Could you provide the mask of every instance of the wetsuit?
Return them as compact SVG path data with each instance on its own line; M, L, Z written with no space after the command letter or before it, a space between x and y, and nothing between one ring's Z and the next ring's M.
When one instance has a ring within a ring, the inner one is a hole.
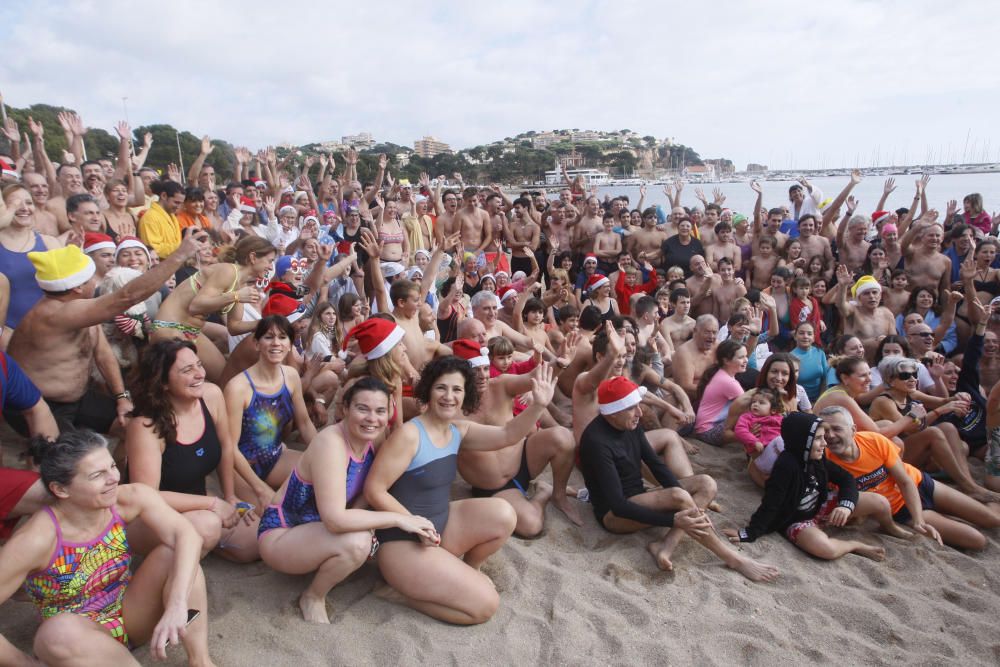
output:
M200 400L204 423L204 429L200 437L192 443L167 443L161 457L161 473L159 490L198 495L206 495L206 477L217 468L221 460L221 447L212 417L203 399Z
M100 535L87 543L73 543L64 541L59 521L50 507L43 507L55 526L57 544L47 567L28 576L23 584L27 593L40 610L43 620L61 613L76 613L97 622L117 640L128 647L128 638L122 615L123 600L131 574L129 568L131 560L124 522L112 506L110 520Z
M416 426L419 436L417 452L405 471L389 490L390 494L413 515L425 517L432 522L438 534L443 534L449 516L450 486L457 473L457 456L461 439L460 431L453 425L449 425L450 441L442 447L435 446L427 433L420 417L410 420ZM376 531L377 538L382 543L400 540L420 541L420 536L395 528Z
M238 447L255 472L262 480L267 478L282 454L284 447L281 440L283 428L293 419L293 406L290 392L285 381L283 369L281 369L282 385L277 393L269 395L260 393L255 386L247 370L243 372L253 392L250 402L244 411L241 426L241 431Z

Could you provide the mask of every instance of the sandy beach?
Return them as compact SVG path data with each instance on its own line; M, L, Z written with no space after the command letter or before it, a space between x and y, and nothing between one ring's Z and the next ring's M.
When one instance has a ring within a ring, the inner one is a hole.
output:
M776 584L752 584L688 539L677 548L674 573L659 572L644 547L655 531L627 536L612 535L600 528L586 504L584 526L578 529L550 506L544 535L534 540L513 539L483 568L501 591L501 608L491 622L475 627L452 627L376 597L372 592L380 580L375 566L368 564L329 594L330 628L302 622L295 600L309 579L278 574L262 563L239 566L210 555L204 562L210 601L209 633L213 657L219 665L271 664L275 665L452 664L737 664L766 665L794 661L849 664L997 664L1000 658L996 619L1000 617L1000 541L994 531L983 554L967 554L920 539L912 543L855 529L839 532L887 548L887 560L880 564L852 555L832 563L811 558L774 534L741 549L782 568ZM722 512L711 514L718 528L742 526L757 504L760 494L745 475L743 453L704 446L694 460L697 472L707 472L717 479ZM38 621L30 603L11 601L2 605L0 632L21 648L29 648ZM455 497L467 496L467 485L458 480L452 489ZM185 664L181 649L172 649L170 664ZM153 663L145 647L136 654L144 664Z

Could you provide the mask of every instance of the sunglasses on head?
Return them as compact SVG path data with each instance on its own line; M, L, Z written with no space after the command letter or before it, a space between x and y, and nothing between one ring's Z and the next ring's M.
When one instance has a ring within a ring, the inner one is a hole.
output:
M898 379L905 381L913 379L917 379L918 375L916 371L902 371L897 374Z

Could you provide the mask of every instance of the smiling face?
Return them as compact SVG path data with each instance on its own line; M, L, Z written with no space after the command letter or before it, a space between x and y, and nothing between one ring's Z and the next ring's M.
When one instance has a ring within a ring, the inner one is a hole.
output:
M276 328L272 328L266 332L261 338L255 341L255 345L260 359L276 365L281 364L284 360L291 348L292 342L283 330Z
M4 200L8 210L14 212L13 222L16 226L27 228L33 228L35 223L34 215L35 213L35 206L30 191L18 188L11 191Z
M851 374L841 378L845 387L851 396L856 396L866 392L870 389L871 379L871 372L867 363L860 363Z
M902 363L897 369L897 376L889 383L891 388L908 395L917 389L918 380L917 379L917 367L915 363Z
M642 411L641 404L638 404L633 407L604 416L607 422L614 428L620 431L631 431L637 428L642 416Z
M183 347L178 353L168 373L167 382L165 389L170 396L175 399L192 400L200 399L204 393L204 383L206 376L204 366L194 351Z
M117 253L117 266L130 268L144 273L149 267L149 257L146 251L141 248L132 247L128 248L124 248Z
M852 452L856 428L852 420L845 415L838 413L823 416L823 424L825 428L825 442L830 451L839 456L843 456Z
M61 499L70 498L73 505L88 509L105 509L113 506L117 499L117 492L120 480L120 473L109 451L103 447L93 450L78 461L76 468L76 473L66 487L53 483L50 488Z
M430 402L427 408L439 419L449 421L460 417L462 405L465 397L465 378L460 372L446 373L433 383L430 393ZM488 367L481 367L487 369L487 379L488 377Z
M385 429L389 418L389 397L381 391L367 390L361 390L354 394L348 407L345 417L348 432L353 440L363 442L375 440L381 436Z
M795 330L794 337L798 348L802 350L807 350L812 346L814 339L814 327L810 324L800 324Z

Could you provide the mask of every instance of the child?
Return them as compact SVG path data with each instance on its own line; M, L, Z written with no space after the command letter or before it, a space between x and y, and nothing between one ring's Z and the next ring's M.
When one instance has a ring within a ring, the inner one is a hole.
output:
M771 275L778 264L779 258L774 252L777 243L773 236L762 236L758 243L758 252L751 258L747 272L752 287L763 290L770 286Z
M797 239L791 239L784 247L782 253L782 258L779 263L780 266L784 266L794 273L794 275L801 275L805 272L806 260L802 254L803 250L801 241Z
M715 227L716 243L705 247L707 261L714 270L718 271L718 261L724 257L730 259L734 265L736 274L740 274L742 269L742 252L739 246L735 243L732 226L726 222L719 222Z
M979 230L985 235L991 234L992 229L992 223L991 216L983 210L983 199L981 193L973 193L963 197L963 207L962 222Z
M513 343L507 338L503 336L497 336L490 339L487 344L488 354L490 361L490 377L493 378L503 374L521 375L531 372L541 360L541 354L536 350L532 357L527 360L514 363L513 358L515 350Z
M594 236L593 245L593 252L596 256L598 261L598 270L605 275L609 275L616 270L616 260L622 252L621 236L613 231L615 221L612 213L605 213L603 220L603 231Z
M804 276L798 276L792 280L793 297L790 302L790 323L794 326L802 322L812 323L815 334L814 342L818 346L822 346L821 335L825 328L822 319L822 313L820 305L817 299L811 295L811 281Z
M798 383L803 386L810 401L814 404L825 389L829 367L826 355L823 349L814 344L814 327L811 322L805 321L798 323L794 330L794 339L796 344L791 353L800 360L800 369L798 373Z
M734 428L734 432L738 440L742 443L747 454L752 459L757 458L769 442L781 434L781 425L783 417L781 413L782 403L778 394L775 390L767 387L757 389L751 399L750 410L740 416Z
M904 269L896 269L891 272L889 289L883 291L882 301L881 305L887 308L896 316L901 315L904 311L911 297L911 292L907 289L908 285L908 278Z
M644 269L648 272L649 278L644 284L639 284L640 273L634 266L623 267L624 279L615 283L615 294L620 315L631 315L631 297L636 294L648 294L655 290L656 278L653 268L648 262L644 262Z

